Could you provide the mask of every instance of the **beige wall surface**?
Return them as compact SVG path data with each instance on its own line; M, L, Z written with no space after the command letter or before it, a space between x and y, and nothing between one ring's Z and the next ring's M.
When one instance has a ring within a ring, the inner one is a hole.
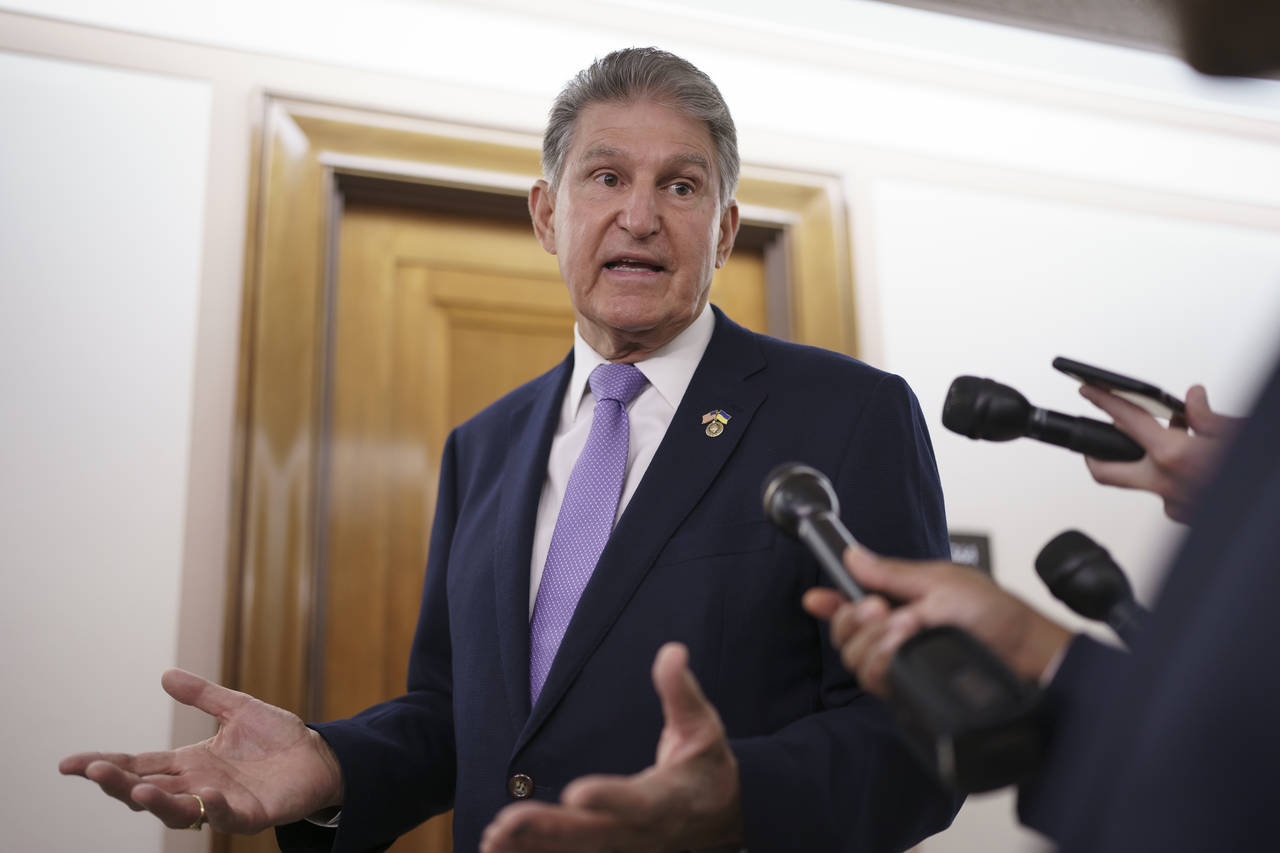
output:
M9 0L0 10L0 66L23 85L0 87L6 152L26 139L11 129L17 115L68 143L5 159L0 204L0 305L50 312L68 339L62 294L94 307L98 323L79 336L91 342L146 321L171 337L98 347L92 373L45 359L32 329L4 340L4 401L38 399L56 385L97 404L105 420L167 400L147 430L81 433L68 410L31 406L30 433L78 452L44 452L38 463L18 458L12 418L0 423L5 433L7 502L20 503L31 530L2 556L4 576L28 612L3 622L10 648L46 647L51 652L7 665L37 700L4 699L2 723L30 732L22 759L49 784L5 788L3 820L36 850L199 850L201 835L165 832L93 794L86 782L57 779L49 758L83 747L136 749L188 742L212 730L201 714L173 709L156 682L166 664L219 674L228 550L250 178L264 92L377 109L466 126L479 137L537 133L558 85L594 56L625 44L654 43L690 57L718 80L736 114L746 163L831 174L847 195L863 357L907 377L930 419L953 525L992 534L998 578L1061 616L1029 568L1036 549L1059 528L1077 525L1103 539L1150 593L1176 533L1151 498L1096 489L1071 456L1038 445L983 446L944 432L937 418L949 379L974 372L1012 383L1039 403L1085 414L1069 383L1047 368L1053 354L1092 359L1179 391L1199 380L1230 410L1242 411L1271 349L1280 301L1280 81L1210 82L1197 79L1172 59L853 0L768 3L554 2L531 13L523 2L266 1L207 4ZM1014 826L1008 794L967 804L953 829L924 845L929 852L1035 849L1035 838ZM106 475L144 439L151 453L137 481L106 506L84 500L71 516L26 498L30 487ZM99 599L50 569L74 545L85 552L58 565L119 567L107 600L131 604L127 632L110 633ZM92 847L56 840L44 817L102 808ZM98 234L89 258L47 250L72 230ZM44 172L81 178L7 192L33 161ZM124 516L128 537L86 535ZM88 689L117 687L85 716ZM182 232L157 259L154 235ZM83 84L60 95L49 88L68 75Z
M95 850L99 838L110 837L115 850L160 850L161 832L85 786L70 786L55 771L65 753L114 745L125 750L154 749L170 741L172 712L160 698L158 675L174 663L183 570L198 298L200 288L210 91L203 81L0 52L0 340L0 538L1 543L0 676L5 686L0 705L7 771L0 785L0 816L7 850Z

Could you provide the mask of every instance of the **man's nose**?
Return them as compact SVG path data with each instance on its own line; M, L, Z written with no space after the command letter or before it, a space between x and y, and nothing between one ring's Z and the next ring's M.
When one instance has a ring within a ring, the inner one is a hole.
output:
M657 189L634 187L625 195L616 222L633 237L640 239L650 236L661 229L661 218L658 206Z

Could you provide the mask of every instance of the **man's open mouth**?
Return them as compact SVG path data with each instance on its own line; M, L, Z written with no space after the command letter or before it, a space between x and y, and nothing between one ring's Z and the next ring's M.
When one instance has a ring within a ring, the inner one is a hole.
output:
M664 268L663 266L636 259L626 258L621 258L614 261L608 262L604 265L606 269L622 271L661 272Z

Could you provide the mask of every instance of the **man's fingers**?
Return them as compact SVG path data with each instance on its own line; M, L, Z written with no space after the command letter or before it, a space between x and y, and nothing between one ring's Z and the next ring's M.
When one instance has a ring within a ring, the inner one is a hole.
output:
M220 719L252 699L246 694L231 690L187 671L179 669L169 669L162 676L162 686L169 695L181 703L194 707Z
M1106 391L1084 384L1080 389L1080 394L1096 406L1111 416L1117 427L1144 447L1148 449L1161 438L1166 428L1149 413L1140 407Z
M837 611L831 622L831 642L838 648L844 645L857 633L867 629L870 625L883 620L889 611L888 603L880 596L873 596L854 603L848 603Z
M65 775L79 775L84 776L86 768L95 761L105 761L115 764L120 764L119 759L126 759L130 757L123 754L110 754L98 752L84 752L68 756L62 759L59 764L59 772Z
M103 792L127 805L136 811L142 809L133 799L131 793L138 780L137 776L126 771L110 761L97 760L88 764L81 775L99 785Z
M189 779L175 775L154 774L140 777L137 783L153 785L170 794L179 794L187 792L192 783Z
M1172 499L1177 500L1182 488L1177 480L1148 460L1133 462L1104 461L1086 457L1085 462L1092 476L1099 484L1146 491L1168 500Z
M136 802L171 828L189 828L201 817L203 808L204 821L219 831L242 833L251 833L265 828L241 816L235 815L222 792L210 787L202 786L195 789L169 790L174 785L166 782L163 788L149 779L136 785L131 794Z
M908 640L924 628L923 620L920 614L910 610L900 610L892 614L886 621L886 629L872 649L866 654L861 676L865 686L881 695L887 695L890 691L888 680L890 666L900 647Z
M601 850L620 849L621 845L616 843L619 830L617 818L612 815L556 806L544 803L526 802L509 806L502 810L484 832L480 847L481 853L537 853L559 851Z
M1086 456L1085 463L1093 479L1100 484L1129 488L1150 490L1154 486L1151 482L1152 470L1142 462L1128 462L1106 461Z
M651 785L647 785L647 777L643 773L636 776L594 775L580 778L571 783L562 794L561 801L568 806L602 812L609 812L622 816L636 817L645 815L652 811L655 802Z
M841 659L844 666L858 676L859 682L864 688L880 696L886 696L889 691L887 677L890 664L900 646L924 627L921 615L911 609L898 609L866 623L864 627L840 647Z
M688 651L681 643L666 643L657 653L652 670L653 683L660 699L666 723L680 730L687 730L703 722L710 716L714 717L716 713L705 697L697 681L687 667Z
M826 621L830 621L834 615L847 600L844 596L835 590L823 587L815 587L806 591L802 598L802 605L806 611L816 618Z
M1195 425L1194 421L1207 417L1210 421L1215 416L1210 407L1207 396L1207 389L1202 385L1195 385L1188 389L1185 400L1185 404L1188 420L1193 429L1199 432L1205 431Z
M900 560L881 557L860 545L853 545L846 548L843 557L845 567L859 584L870 592L875 592L904 601L908 601L924 595L936 581L939 564L935 562Z
M89 752L76 754L63 759L59 765L60 772L67 775L85 775L85 770L94 762L106 762L125 771L139 775L174 772L174 752L168 751L136 754Z
M176 793L169 793L152 784L142 783L135 786L132 792L133 800L152 813L168 827L178 829L190 827L200 818L202 810L200 803L194 795L188 792ZM208 817L206 805L204 814Z
M1208 402L1207 391L1202 385L1195 385L1188 390L1185 403L1188 425L1197 433L1212 438L1230 438L1237 427L1239 419L1213 412Z

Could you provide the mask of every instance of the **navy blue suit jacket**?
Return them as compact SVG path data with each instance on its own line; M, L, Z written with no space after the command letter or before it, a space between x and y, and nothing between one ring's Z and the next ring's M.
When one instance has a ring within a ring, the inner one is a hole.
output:
M930 441L916 399L902 380L844 356L756 335L732 323L717 310L714 335L654 459L612 534L569 626L536 706L529 705L529 568L535 516L572 359L504 397L453 432L445 449L421 612L405 696L370 709L350 720L317 726L341 760L346 794L337 837L295 824L279 833L286 849L375 850L431 815L453 806L455 849L472 851L495 813L510 802L508 779L518 772L533 778L537 799L556 800L568 782L587 773L634 773L652 764L663 717L649 676L653 657L663 642L678 640L689 646L691 669L722 716L740 767L747 846L752 850L900 850L948 824L957 805L909 756L884 705L858 688L830 647L824 629L799 607L802 591L822 581L815 561L762 517L760 486L773 465L803 460L834 480L847 525L870 549L904 557L940 557L949 554L943 503ZM731 416L721 436L707 437L701 415L720 408Z
M1077 637L1048 691L1054 713L1050 760L1037 781L1020 792L1019 808L1023 821L1058 840L1063 853L1273 850L1280 841L1280 674L1275 657L1280 636L1280 454L1280 364L1250 418L1200 500L1183 547L1173 561L1143 636L1129 655Z

